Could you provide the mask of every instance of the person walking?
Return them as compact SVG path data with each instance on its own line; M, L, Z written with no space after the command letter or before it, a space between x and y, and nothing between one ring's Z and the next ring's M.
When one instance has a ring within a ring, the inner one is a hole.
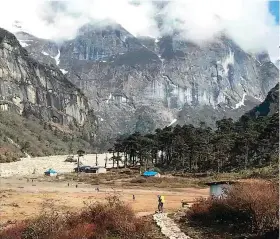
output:
M165 197L162 195L160 196L161 200L161 212L163 212L163 209L165 201Z
M158 211L159 213L163 212L163 204L162 200L161 195L158 195Z
M135 195L133 193L133 201L135 201Z

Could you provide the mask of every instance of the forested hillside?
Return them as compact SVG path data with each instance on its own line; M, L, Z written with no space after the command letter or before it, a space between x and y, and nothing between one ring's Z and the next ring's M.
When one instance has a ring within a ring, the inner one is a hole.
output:
M269 92L267 99L262 104L243 116L236 122L231 119L223 119L216 122L216 131L207 126L203 121L198 128L191 125L177 125L174 127L166 127L162 129L158 129L152 134L141 135L137 132L128 136L123 136L118 139L114 145L114 152L125 152L125 163L134 165L138 163L145 166L154 165L161 168L168 169L183 170L189 172L205 172L210 171L221 172L225 172L253 167L260 167L272 164L278 162L279 130L279 100L278 96L279 84ZM260 108L262 113L257 113ZM278 97L271 97L272 95Z
M86 128L81 128L81 133L73 126L69 128L53 123L41 121L33 117L25 118L13 112L0 112L0 163L15 161L20 159L20 157L33 156L39 156L61 154L75 153L78 149L82 148L88 151L89 153L92 148L85 135Z

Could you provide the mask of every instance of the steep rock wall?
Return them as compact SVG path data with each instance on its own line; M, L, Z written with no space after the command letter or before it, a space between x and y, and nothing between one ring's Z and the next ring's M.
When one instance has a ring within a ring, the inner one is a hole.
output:
M0 110L12 110L22 115L34 115L39 118L44 120L67 125L71 122L75 123L81 126L85 124L89 108L88 103L86 98L77 87L67 80L65 76L55 67L40 63L29 57L27 51L23 49L14 35L0 28Z

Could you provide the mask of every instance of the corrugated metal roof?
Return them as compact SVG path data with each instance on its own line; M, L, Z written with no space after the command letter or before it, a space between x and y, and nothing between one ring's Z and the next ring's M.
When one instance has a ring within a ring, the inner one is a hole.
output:
M215 181L213 182L209 182L204 184L210 186L212 185L225 184L233 184L237 182L234 181Z

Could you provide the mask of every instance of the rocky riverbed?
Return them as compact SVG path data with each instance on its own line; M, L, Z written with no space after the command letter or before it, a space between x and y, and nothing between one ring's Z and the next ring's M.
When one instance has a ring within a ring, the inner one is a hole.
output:
M22 158L20 161L8 163L0 163L0 177L21 176L26 176L34 174L34 176L43 175L46 170L50 168L55 169L58 173L65 173L72 172L75 167L77 167L77 163L65 162L67 155L59 155L55 156L42 157L26 158ZM94 166L96 163L96 154L89 154L80 158L80 162L84 165ZM110 154L99 154L97 156L98 166L105 166L106 155L109 160L113 156ZM112 167L112 162L108 160L107 167ZM77 159L77 156L74 157Z

